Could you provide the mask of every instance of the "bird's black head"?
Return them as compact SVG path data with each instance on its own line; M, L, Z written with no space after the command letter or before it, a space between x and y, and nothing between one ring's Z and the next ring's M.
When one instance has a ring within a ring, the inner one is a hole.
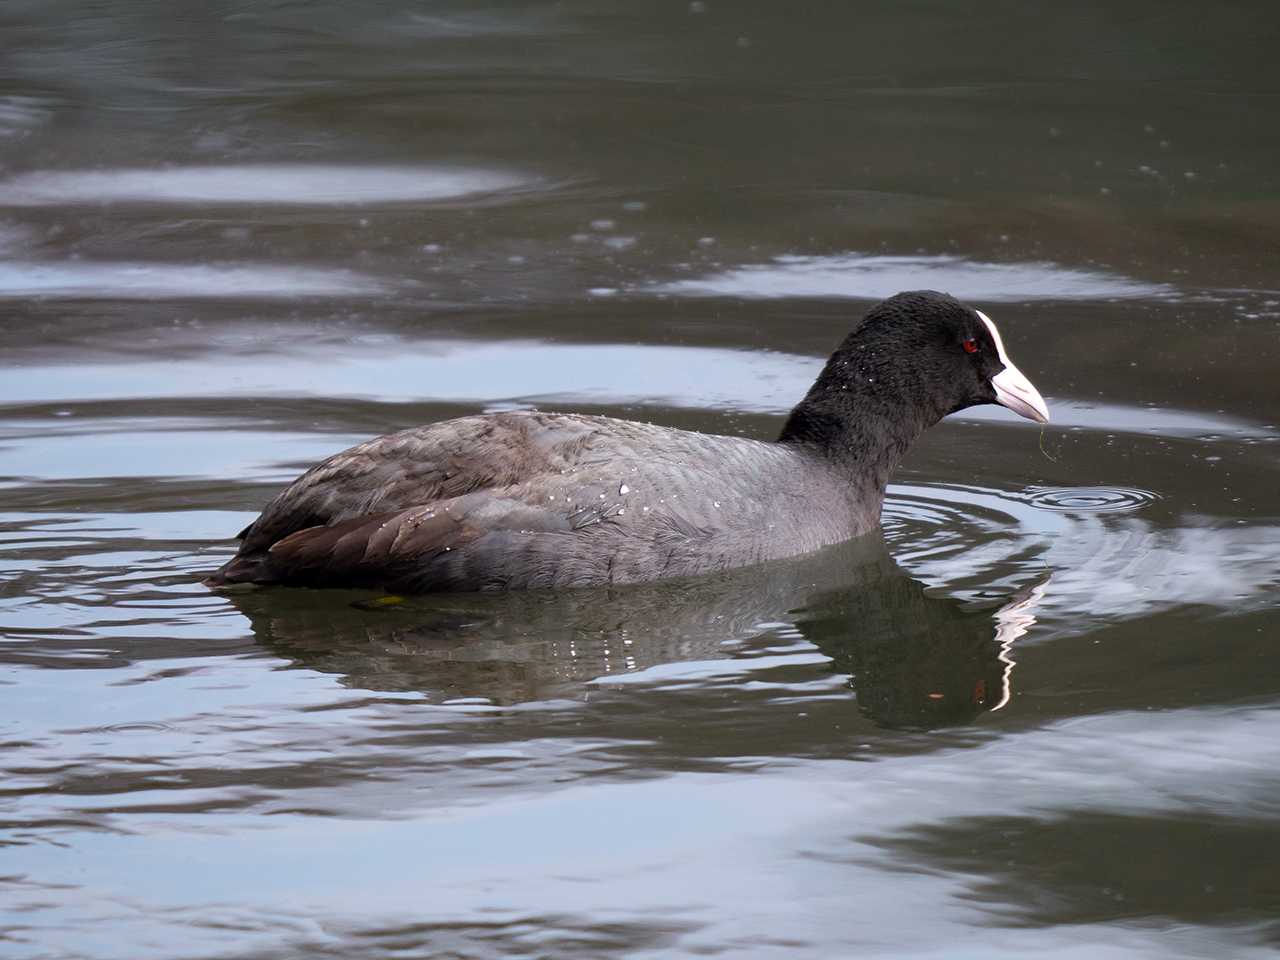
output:
M1021 416L1043 423L1049 420L1048 408L1037 390L1007 357L997 326L982 312L967 306L949 295L930 291L913 291L898 294L876 305L836 352L850 361L844 371L856 379L861 368L883 375L885 390L942 416L980 403L1002 404Z
M1037 390L1007 356L998 329L986 315L945 294L932 291L913 291L897 294L872 308L831 357L815 384L789 419L781 439L813 441L833 451L842 448L859 455L880 445L899 456L921 432L948 414L977 404L1000 403L1023 417L1043 423L1049 420L1047 406Z

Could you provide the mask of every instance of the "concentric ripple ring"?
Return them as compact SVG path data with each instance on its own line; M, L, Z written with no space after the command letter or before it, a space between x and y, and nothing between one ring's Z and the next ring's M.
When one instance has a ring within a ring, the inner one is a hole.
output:
M1038 508L1062 512L1081 513L1120 512L1138 510L1162 499L1157 493L1137 488L1099 486L1084 486L1065 488L1044 488L1031 491L1029 503Z

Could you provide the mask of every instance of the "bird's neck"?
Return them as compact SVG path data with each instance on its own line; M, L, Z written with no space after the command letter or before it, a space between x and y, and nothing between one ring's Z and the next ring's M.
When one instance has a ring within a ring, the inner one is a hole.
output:
M849 487L851 496L867 507L874 505L877 515L890 478L920 435L946 413L887 378L880 382L873 372L851 370L835 356L805 398L793 409L784 426L778 442L801 448L826 460Z

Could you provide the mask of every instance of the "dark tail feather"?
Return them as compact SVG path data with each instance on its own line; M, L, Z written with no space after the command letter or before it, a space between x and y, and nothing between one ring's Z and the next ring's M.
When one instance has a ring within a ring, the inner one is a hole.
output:
M238 584L268 584L278 582L278 577L271 567L269 554L263 553L236 556L202 581L203 585L213 588L220 588Z

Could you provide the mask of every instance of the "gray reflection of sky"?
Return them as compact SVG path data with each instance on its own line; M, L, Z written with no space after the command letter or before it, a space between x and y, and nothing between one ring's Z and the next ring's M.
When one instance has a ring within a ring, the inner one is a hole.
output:
M1135 617L1174 605L1201 604L1236 613L1272 604L1280 581L1280 556L1276 552L1280 529L1267 525L1222 527L1186 525L1171 529L1157 529L1139 519L1084 515L1076 518L1068 537L1053 538L1042 555L1043 562L1055 571L1054 587L1044 605L1069 621L1072 610L1099 616Z
M491 402L538 399L560 403L651 403L682 407L785 413L804 395L823 365L819 358L774 352L657 345L562 344L533 341L383 341L377 343L351 342L316 349L300 339L287 355L267 348L257 357L209 355L200 359L14 367L4 371L2 402L67 402L92 399L281 395L356 397L396 402L420 400ZM1200 412L1051 400L1052 429L1074 426L1106 431L1173 435L1266 431L1245 421ZM1000 407L985 406L967 409L957 417L1040 429Z
M735 771L731 776L686 771L659 778L609 783L590 777L552 791L492 790L481 804L430 786L436 767L385 767L386 779L352 782L350 790L390 796L396 818L375 820L280 813L269 818L226 811L200 814L205 829L182 831L178 813L116 816L134 829L130 835L80 832L72 849L40 844L24 848L24 872L48 882L73 882L81 889L58 912L96 911L102 922L87 926L105 941L123 943L119 931L144 916L153 956L208 952L227 932L191 920L239 916L238 949L298 937L301 918L323 916L338 930L343 925L464 922L485 910L492 921L571 914L598 924L678 917L692 927L677 943L683 955L757 941L793 941L787 956L830 956L833 943L845 943L860 956L968 956L953 949L981 934L981 957L1050 956L1086 960L1113 955L1177 956L1179 947L1218 945L1209 955L1251 956L1231 947L1231 931L1183 923L1173 944L1164 928L994 927L969 874L896 869L913 864L875 841L922 824L946 826L960 818L991 815L1039 818L1089 811L1216 815L1272 823L1280 816L1271 772L1280 731L1280 709L1164 710L1157 725L1148 714L1121 713L1075 720L966 748L865 763L836 760ZM278 745L198 724L235 749L228 761L240 766L274 762ZM255 715L245 690L206 687L199 695L203 713ZM309 670L268 675L260 703L279 703L288 685L307 703L316 697ZM346 709L309 718L295 711L297 723L371 722ZM98 798L112 808L166 798L162 793ZM94 797L79 795L61 800L70 810L96 806ZM95 942L94 956L127 956ZM193 792L193 799L219 798L216 790ZM244 892L244 876L254 876L251 900ZM305 807L307 791L296 791L293 803Z
M1077 426L1104 432L1121 432L1144 433L1166 436L1200 435L1208 432L1237 434L1243 432L1260 434L1274 432L1243 420L1203 412L1055 399L1051 405L1052 422L1048 428ZM955 417L959 419L1008 423L1010 414L993 404L966 409ZM1023 421L1030 428L1040 429L1038 425Z
M285 482L301 471L277 465L310 463L369 437L352 435L289 433L246 430L156 429L154 422L134 421L135 429L118 420L109 422L90 420L81 425L85 431L47 434L36 429L18 444L0 443L0 476L45 480L66 480L89 477L147 478L152 477L224 477ZM97 427L102 431L92 438L92 455L87 461L85 432L93 432Z
M50 519L47 514L0 512L0 523L16 528L19 523L38 519L53 520L31 528L28 532L18 531L6 534L5 542L13 542L15 538L33 539L38 536L64 538L79 538L108 537L112 539L141 539L154 544L167 540L186 544L192 541L221 539L227 536L227 531L244 517L246 513L238 511L181 509L173 511L106 513L60 516ZM45 560L44 563L60 563L73 561Z
M1165 284L1149 283L1102 271L1076 269L1045 262L992 263L967 260L956 256L875 256L851 253L827 256L779 256L768 263L741 266L695 279L675 281L645 288L649 292L685 296L721 296L751 298L830 297L881 299L902 290L933 289L946 291L959 298L1000 302L1157 297L1174 295L1175 289Z
M388 281L348 270L259 265L150 264L110 262L14 262L0 263L0 299L20 299L46 297L66 299L197 299L281 298L370 296L386 292L392 285Z
M518 188L532 182L529 176L510 172L461 167L282 164L249 164L242 165L31 172L0 182L0 206L34 206L116 202L284 205L341 205L441 200Z
M820 367L820 360L792 355L722 349L657 346L552 344L531 341L495 343L469 342L402 343L390 351L385 345L345 344L339 349L297 350L286 356L274 353L256 358L230 357L56 367L22 367L5 371L5 394L29 402L111 398L281 394L362 397L391 401L430 399L480 402L552 396L599 403L650 400L681 406L722 407L766 411L787 409L806 391Z
M26 95L0 96L0 138L11 136L20 136L47 123L53 112L54 100Z

